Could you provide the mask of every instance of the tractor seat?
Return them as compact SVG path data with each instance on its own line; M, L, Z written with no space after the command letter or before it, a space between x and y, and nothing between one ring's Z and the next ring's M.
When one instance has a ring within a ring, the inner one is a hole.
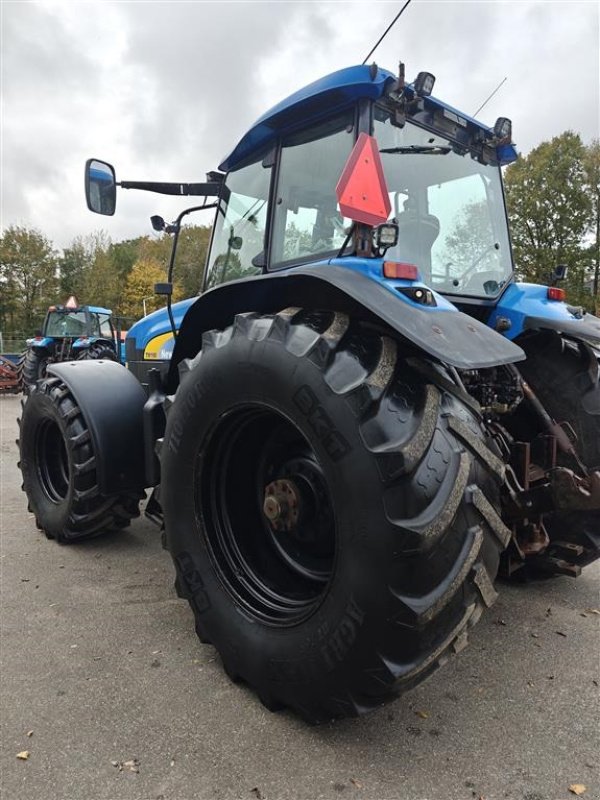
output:
M429 272L431 268L431 249L440 232L440 223L437 217L431 214L419 215L410 209L398 214L397 221L399 231L398 240L398 251L403 259L418 266L422 272Z

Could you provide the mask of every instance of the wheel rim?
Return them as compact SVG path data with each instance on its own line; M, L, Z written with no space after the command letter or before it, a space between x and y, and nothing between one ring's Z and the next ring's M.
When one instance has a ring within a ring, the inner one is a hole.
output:
M63 435L57 423L53 419L44 421L37 431L36 444L36 462L41 486L45 494L52 502L57 503L64 501L68 495L70 484L71 469Z
M204 525L210 556L223 584L239 606L254 618L266 624L281 626L296 624L312 614L326 595L334 568L335 552L335 529L333 508L326 479L315 453L302 433L284 416L270 408L254 405L239 408L224 417L213 431L199 467L197 503Z

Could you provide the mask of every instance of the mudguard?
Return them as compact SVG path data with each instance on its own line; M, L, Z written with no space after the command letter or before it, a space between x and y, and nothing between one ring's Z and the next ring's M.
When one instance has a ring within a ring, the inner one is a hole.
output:
M404 301L387 286L355 270L329 264L303 267L230 282L209 291L197 299L185 315L175 346L169 370L167 389L173 392L178 383L177 364L185 358L192 358L200 348L202 332L228 326L235 314L251 311L270 314L288 306L335 309L377 323L387 325L425 355L460 369L477 369L515 362L526 358L521 349L482 323L460 312L454 307L431 309Z
M554 330L576 338L586 339L597 345L600 341L600 319L592 314L580 313L563 302L550 300L548 296L548 287L542 285L522 283L509 284L491 315L488 324L503 330L505 338L514 340L526 330L543 329Z
M97 463L97 474L100 491L107 495L145 488L144 459L143 411L146 395L139 382L125 367L113 361L105 360L84 360L49 365L47 372L60 378L68 387L81 411L91 435Z
M529 316L525 318L523 326L525 330L538 329L551 329L565 334L572 337L579 338L590 341L597 346L600 345L600 318L590 314L586 314L580 318L561 320Z

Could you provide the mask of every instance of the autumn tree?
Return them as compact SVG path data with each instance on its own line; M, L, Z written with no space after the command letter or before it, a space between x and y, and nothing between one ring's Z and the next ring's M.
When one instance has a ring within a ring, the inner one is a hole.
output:
M165 305L165 298L154 293L154 284L166 281L166 274L164 266L156 259L146 256L137 260L127 278L119 310L123 316L136 319L142 317L145 311L149 313ZM174 286L173 298L174 302L183 297L181 287L177 282Z
M1 290L0 315L0 328L5 332L21 332L29 335L39 325L46 312L48 305L56 301L58 289L57 264L57 254L51 242L39 230L16 226L9 226L0 237L0 286Z
M524 279L539 283L547 283L550 275L558 264L565 264L570 268L567 286L571 301L591 304L591 295L586 290L586 283L590 276L590 263L585 251L585 235L589 228L592 206L591 196L586 182L585 162L586 150L579 135L569 131L543 143L506 169L505 183L513 246L517 271Z

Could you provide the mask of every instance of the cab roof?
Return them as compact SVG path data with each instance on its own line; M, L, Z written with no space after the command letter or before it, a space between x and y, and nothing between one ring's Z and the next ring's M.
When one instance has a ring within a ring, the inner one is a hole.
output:
M358 65L345 68L325 76L295 92L262 115L241 139L233 150L220 164L219 169L228 172L239 168L265 150L280 137L323 116L343 110L360 98L379 99L396 77L393 73L378 67L363 65ZM479 129L487 134L491 134L491 129L476 120L433 97L428 97L427 102L432 107L442 109L461 118L471 126ZM518 157L513 146L498 147L498 160L500 164L510 163Z

